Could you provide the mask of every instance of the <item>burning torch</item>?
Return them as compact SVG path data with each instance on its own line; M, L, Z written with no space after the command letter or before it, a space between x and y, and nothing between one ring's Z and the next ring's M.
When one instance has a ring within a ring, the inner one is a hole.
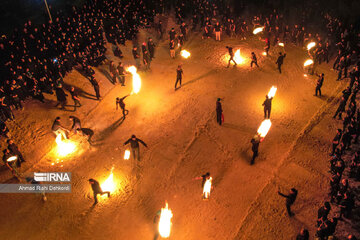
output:
M161 208L160 218L158 226L158 230L161 237L164 238L169 238L171 230L171 224L172 226L171 220L173 216L171 209L168 208L168 204L166 201L166 205L165 208Z
M259 28L255 28L253 31L254 36L255 35L263 31L264 27L257 27Z

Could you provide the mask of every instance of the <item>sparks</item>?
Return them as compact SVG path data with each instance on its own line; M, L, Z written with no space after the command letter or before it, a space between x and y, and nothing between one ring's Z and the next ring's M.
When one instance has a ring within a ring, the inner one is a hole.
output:
M101 189L104 191L108 191L112 193L115 189L116 187L115 185L113 171L114 167L112 167L111 172L109 176L101 185Z
M173 216L172 211L168 208L168 204L166 201L166 205L165 208L162 208L159 222L158 229L159 233L162 238L167 238L170 236L171 228L172 222L171 224L171 219Z
M130 158L130 151L129 150L125 150L124 156L124 160L129 160Z
M275 96L277 89L277 87L273 86L272 86L267 95L269 98L273 98Z
M203 189L203 199L209 199L211 190L212 182L212 177L211 177L205 181Z
M135 94L139 93L139 92L141 88L141 79L138 73L137 74L137 70L135 66L131 66L127 68L126 71L130 72L132 75L132 79L133 89L131 93L132 94L136 93Z
M57 144L57 155L63 157L68 155L72 153L76 150L76 146L73 142L68 139L62 139L62 134L58 134L55 140Z
M315 47L316 43L314 42L309 42L311 43L307 44L307 50L309 50L314 47Z
M191 54L189 54L191 53L186 50L182 50L180 53L181 56L186 59L190 57Z
M271 126L271 122L270 119L267 119L263 121L257 131L258 135L262 138L264 138L267 134Z
M258 34L258 33L263 31L264 27L257 27L259 28L255 28L253 31L254 36L255 35Z
M309 59L304 62L304 67L311 65L314 63L312 59Z

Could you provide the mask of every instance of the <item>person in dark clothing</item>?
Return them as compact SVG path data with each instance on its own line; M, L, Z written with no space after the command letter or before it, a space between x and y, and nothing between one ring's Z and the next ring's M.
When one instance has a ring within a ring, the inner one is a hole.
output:
M258 152L259 144L263 141L263 137L262 139L259 134L257 134L251 139L252 149L253 155L251 160L250 165L253 165L256 157L258 156Z
M90 79L91 84L93 85L97 100L100 100L101 99L99 85L96 79L94 77L91 81Z
M318 214L318 219L323 218L327 219L327 217L331 209L331 206L329 202L325 202L324 205L324 207L323 205L320 209L319 207Z
M76 92L74 87L71 87L70 93L72 98L74 102L74 110L75 108L75 111L77 106L81 107L82 106L80 102L80 99L77 93Z
M175 41L176 36L176 32L174 28L172 28L169 32L169 39L170 41L173 40Z
M8 146L7 148L11 151L9 152L11 152L18 156L18 157L21 163L22 162L26 162L18 147L13 141L14 140L9 139L7 140Z
M94 197L94 204L95 206L98 202L97 195L100 194L100 195L107 194L109 198L110 196L110 192L108 191L103 191L100 186L99 182L94 179L92 179L92 178L88 180L92 188L93 193Z
M227 68L229 68L231 61L234 63L234 68L237 64L234 59L234 55L233 48L231 47L226 46L226 47L228 50L230 57L230 59L229 59Z
M179 84L179 88L180 88L182 84L182 80L183 72L181 65L178 65L177 72L177 76L175 86L175 92L178 88L177 87L178 82Z
M134 60L135 60L137 70L138 69L140 69L140 56L139 54L136 46L134 46L132 52Z
M319 77L317 81L315 92L315 96L319 95L318 94L318 92L320 97L321 95L321 88L323 84L324 78L324 74L323 72L320 76L319 74Z
M130 143L130 146L132 151L133 159L139 161L140 161L139 143L139 142L145 146L146 147L147 147L146 143L140 139L139 139L134 135L132 135L130 139L129 139L123 144L126 145Z
M71 131L73 131L76 135L77 133L77 129L79 129L80 128L81 130L81 124L80 119L74 116L69 116L69 118L72 122L72 124Z
M78 128L77 131L81 134L79 135L86 136L87 138L89 139L87 139L90 145L92 145L92 142L91 138L93 137L94 133L95 132L91 129L87 128Z
M125 80L126 72L124 66L122 62L119 62L119 65L117 67L117 73L119 76L119 83L120 81L121 86L125 86Z
M345 192L343 197L339 204L340 210L339 220L340 218L341 220L344 215L346 218L350 218L352 210L355 204L354 199L351 193L347 192Z
M253 64L254 64L258 67L259 67L257 63L257 58L254 52L252 52L251 55L251 65L250 63L252 69Z
M309 231L306 229L302 228L299 234L297 235L296 240L309 240Z
M333 118L337 118L336 117L339 113L339 121L342 117L342 114L345 110L346 103L346 99L343 97L342 97L338 108L334 116L333 117Z
M221 99L219 97L216 102L216 109L217 119L217 123L221 126L223 121L222 116L223 112L222 107L221 101L220 103Z
M279 56L276 62L276 63L278 66L279 73L281 74L281 67L283 64L285 56L286 58L286 53L284 54L283 55L280 51L279 54Z
M266 97L266 98L262 105L263 107L264 105L264 116L265 120L266 118L270 119L271 109L272 103L272 99L274 98L269 98L267 94Z
M129 111L125 109L125 104L124 102L125 98L129 96L130 95L127 95L121 98L117 97L116 100L116 109L117 111L119 106L122 110L124 120L125 118L125 117L129 112Z
M295 202L298 192L295 188L292 188L290 191L289 195L286 195L284 194L279 191L278 192L279 195L286 198L286 206L288 214L290 217L294 215L295 214L291 212L291 205Z
M58 103L54 106L57 107L59 105L61 105L61 109L65 109L65 106L67 101L66 97L68 96L64 91L62 87L62 84L59 84L57 88L55 90Z
M148 50L150 55L150 59L151 61L154 57L155 59L154 55L155 49L155 45L152 39L152 38L149 37L147 44L148 46Z
M342 130L341 129L337 129L337 133L332 142L332 152L328 155L332 156L334 155L336 147L339 145L342 134Z

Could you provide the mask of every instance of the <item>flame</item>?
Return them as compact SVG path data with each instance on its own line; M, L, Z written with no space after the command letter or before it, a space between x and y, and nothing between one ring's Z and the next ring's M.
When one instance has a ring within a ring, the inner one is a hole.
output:
M173 216L172 211L168 208L168 204L166 201L166 205L165 208L162 208L159 222L158 229L159 233L162 238L168 238L170 235L171 228L172 222L171 224L171 219Z
M113 172L114 166L111 170L111 172L108 178L101 184L101 188L103 191L107 191L112 192L115 190L116 186L114 180Z
M236 50L236 51L234 55L234 59L237 64L243 64L245 62L245 58L241 56L240 51L240 49Z
M307 50L309 50L314 47L315 47L316 43L314 42L309 42L311 43L307 44Z
M267 134L271 126L271 122L270 119L267 119L263 121L257 131L257 132L260 136L260 137L264 138Z
M137 74L137 70L135 66L131 66L126 69L126 71L130 72L132 74L133 82L132 80L133 88L132 93L130 94L132 94L136 93L135 94L139 93L139 92L141 88L141 79L138 73Z
M190 57L191 54L189 54L191 53L186 50L182 50L180 53L180 55L186 59Z
M211 187L212 183L212 177L211 177L205 181L203 189L203 197L204 199L208 199L210 196Z
M8 162L12 162L17 160L17 156L12 156L8 158L7 161Z
M284 43L281 42L277 44L280 45L278 46L284 47Z
M304 62L304 67L311 65L314 63L312 59L309 59Z
M266 52L262 52L262 55L265 56L267 55Z
M307 77L307 74L304 74L304 77Z
M129 160L130 158L130 151L129 150L125 150L124 156L124 160Z
M263 31L264 27L257 27L259 28L255 28L253 31L253 34L257 35L256 34Z
M58 155L62 157L66 156L72 153L76 150L76 146L73 142L68 139L62 139L63 134L58 134L55 140L57 144L57 155ZM65 136L63 137L65 138Z
M277 89L277 87L273 86L272 85L271 89L270 89L268 94L266 95L270 98L273 98L275 96Z

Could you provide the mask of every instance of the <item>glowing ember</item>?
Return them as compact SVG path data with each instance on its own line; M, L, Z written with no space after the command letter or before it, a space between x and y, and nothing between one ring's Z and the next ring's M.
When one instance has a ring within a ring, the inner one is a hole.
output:
M210 195L211 188L212 182L212 177L209 178L209 180L208 178L204 184L203 191L203 198L205 199L209 199Z
M264 27L259 27L253 30L253 34L256 34L254 35L258 34L258 33L263 31Z
M137 70L135 66L131 66L127 68L126 71L130 72L132 75L132 79L133 89L131 94L136 94L140 91L141 87L141 79L138 73L137 74Z
M310 42L307 46L307 50L309 50L314 47L315 47L316 43L314 42Z
M189 54L191 53L185 50L182 50L180 53L180 55L186 59L190 57L191 54Z
M304 77L307 77L307 74L304 74Z
M275 96L277 89L277 87L273 86L272 85L271 89L270 89L268 94L266 95L270 98L273 98Z
M234 59L237 64L243 64L245 62L245 58L241 56L240 51L240 49L239 49L235 52L234 57Z
M168 208L168 204L166 201L166 205L165 208L162 208L159 222L158 229L159 233L162 238L168 238L170 235L171 228L172 222L171 224L171 219L173 216L172 211Z
M109 176L101 185L101 189L104 191L106 191L113 192L115 189L116 188L114 180L113 172L114 166L111 170L111 172Z
M270 119L267 119L263 121L257 131L257 132L260 136L260 137L264 138L267 134L271 126L271 122Z
M57 144L57 155L63 157L68 155L72 153L76 150L76 146L73 142L68 139L62 139L62 134L58 134L55 140Z
M279 46L284 47L284 43L280 43L282 42L278 43Z
M304 67L311 65L314 63L312 59L309 59L304 62Z
M130 158L130 151L129 150L125 150L124 156L124 160L129 160Z
M265 56L267 55L266 52L262 52L262 55Z
M17 156L12 156L8 158L7 161L8 162L12 162L17 160Z

